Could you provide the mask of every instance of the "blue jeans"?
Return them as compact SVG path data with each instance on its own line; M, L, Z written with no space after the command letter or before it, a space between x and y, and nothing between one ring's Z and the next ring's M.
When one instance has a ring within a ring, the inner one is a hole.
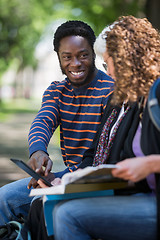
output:
M2 225L12 220L19 220L19 215L23 215L25 218L28 214L31 202L33 198L29 196L30 191L27 187L28 184L31 178L24 178L24 179L13 182L6 185L0 188L0 225ZM55 177L62 177L64 173L69 172L68 168L67 167L64 171L55 173Z
M55 240L68 240L72 239L77 240L103 239L108 240L152 240L156 239L157 223L157 215L156 198L152 196L148 196L146 193L141 196L112 196L102 197L71 200L66 202L62 202L57 204L53 212L53 219L55 235Z

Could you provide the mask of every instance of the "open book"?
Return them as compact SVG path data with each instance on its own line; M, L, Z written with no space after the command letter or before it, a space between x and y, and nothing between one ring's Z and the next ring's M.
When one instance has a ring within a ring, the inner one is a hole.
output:
M116 165L109 164L105 164L95 167L87 167L83 169L80 169L74 172L64 174L61 180L61 184L56 186L46 188L32 189L30 193L30 196L43 195L48 195L59 194L70 193L81 192L96 191L100 190L117 189L127 187L128 182L118 178L113 177L111 173L111 170L119 167Z

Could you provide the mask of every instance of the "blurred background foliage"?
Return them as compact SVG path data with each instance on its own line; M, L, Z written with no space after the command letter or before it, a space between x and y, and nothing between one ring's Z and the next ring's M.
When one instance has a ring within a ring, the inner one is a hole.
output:
M160 29L159 13L160 9L160 0L91 0L38 0L1 0L0 3L0 90L2 87L2 83L1 79L3 75L8 69L12 67L18 73L29 65L32 69L36 69L37 63L35 56L35 49L45 32L48 26L53 24L56 20L60 20L64 21L70 19L76 19L85 21L91 25L97 36L103 28L108 24L114 21L118 16L131 14L140 17L147 17L152 22L155 27ZM0 91L0 102L2 105L2 95Z

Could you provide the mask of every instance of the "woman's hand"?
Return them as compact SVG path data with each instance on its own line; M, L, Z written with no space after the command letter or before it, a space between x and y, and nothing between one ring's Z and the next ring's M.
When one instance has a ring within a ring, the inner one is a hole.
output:
M152 155L148 156L140 157L138 157L127 159L116 164L119 168L111 170L114 177L116 177L121 178L125 180L129 180L133 182L136 182L141 180L145 178L150 174L154 172L153 167L154 160L153 162L152 160ZM159 158L159 163L160 161L160 156Z
M48 186L44 184L43 180L42 180L36 181L34 178L32 178L29 183L28 185L28 189L32 188L31 187L35 188L48 187ZM55 177L54 173L51 173L51 172L46 176L42 175L44 174L39 171L35 171L37 172L44 177L45 177L46 180L52 184L52 183L55 179ZM39 182L39 181L40 181L40 185Z
M50 183L54 186L58 186L57 185L61 184L61 179L60 178L56 178ZM37 183L38 183L40 188L47 188L48 186L44 184L44 182L43 181L39 179Z

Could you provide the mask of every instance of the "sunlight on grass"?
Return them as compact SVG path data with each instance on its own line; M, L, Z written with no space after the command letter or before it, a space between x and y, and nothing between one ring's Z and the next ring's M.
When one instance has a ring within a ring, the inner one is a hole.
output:
M4 113L0 111L0 122L2 122L6 120L8 115L9 114Z
M14 100L1 103L0 106L0 122L4 122L5 121L9 118L10 118L12 114L21 113L35 113L35 116L38 111L40 107L40 103L32 100L20 99L14 99Z

